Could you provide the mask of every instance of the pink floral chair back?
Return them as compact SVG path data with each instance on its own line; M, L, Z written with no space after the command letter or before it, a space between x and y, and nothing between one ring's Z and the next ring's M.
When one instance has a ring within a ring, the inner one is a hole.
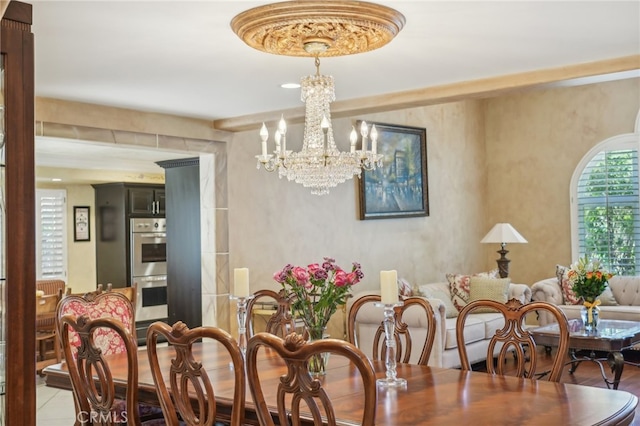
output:
M101 293L89 293L82 296L72 295L64 297L58 306L56 314L56 322L58 330L60 330L60 321L63 316L70 314L78 317L83 315L92 320L103 318L109 318L116 319L122 323L135 339L136 335L135 324L135 310L130 300L121 293L111 292L103 292ZM102 327L94 331L94 339L96 346L102 350L103 355L126 353L126 346L120 335L112 329ZM73 330L69 330L69 339L74 355L80 345L80 336Z

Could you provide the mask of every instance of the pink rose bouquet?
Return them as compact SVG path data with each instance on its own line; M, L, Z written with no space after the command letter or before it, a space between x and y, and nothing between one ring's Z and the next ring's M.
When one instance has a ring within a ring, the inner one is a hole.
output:
M330 318L336 311L338 306L345 304L353 285L357 284L364 277L359 263L354 262L350 272L346 271L335 264L335 259L325 258L321 265L316 263L308 265L306 268L289 264L274 274L274 280L281 284L287 295L295 295L292 301L292 309L294 316L302 319L310 333L312 338L320 338Z

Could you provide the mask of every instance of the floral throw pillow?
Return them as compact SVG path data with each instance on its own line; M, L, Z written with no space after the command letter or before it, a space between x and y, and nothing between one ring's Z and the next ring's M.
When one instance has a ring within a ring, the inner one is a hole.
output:
M470 295L470 280L472 276L487 278L499 278L498 268L490 271L478 273L472 275L456 274L445 274L450 287L451 301L459 312L463 309L469 301Z
M558 280L558 283L561 289L564 301L564 304L573 305L580 303L580 298L573 292L572 285L568 278L568 272L570 268L565 266L560 265L556 265L556 276Z
M399 278L397 281L399 295L403 298L410 297L412 297L414 293L412 287L407 280L403 278Z

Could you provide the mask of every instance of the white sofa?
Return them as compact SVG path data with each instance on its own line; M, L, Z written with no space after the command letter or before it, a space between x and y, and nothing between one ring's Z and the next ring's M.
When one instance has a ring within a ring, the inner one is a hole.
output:
M455 368L460 366L456 337L456 318L446 318L445 311L445 306L440 299L427 299L433 308L436 315L436 335L428 365L447 368ZM488 347L489 338L505 324L500 313L477 313L469 315L465 327L465 336L467 344L467 351L471 364L485 360ZM382 309L376 307L371 304L367 304L361 308L356 319L356 339L358 347L364 351L367 356L371 356L372 342L373 337L383 318ZM422 349L422 343L426 337L425 318L416 307L410 307L405 314L404 319L408 326L413 340L410 362L416 363ZM509 289L509 299L516 298L525 304L531 301L531 291L528 285L511 283ZM419 286L419 289L437 289L449 294L449 283L433 283ZM347 309L350 309L353 300L364 294L375 294L372 292L355 294L348 302Z
M618 305L614 306L608 305L600 305L600 319L614 319L640 321L640 276L613 276L609 281L609 285ZM581 304L573 305L565 304L562 291L556 277L542 280L534 283L531 289L532 293L532 300L537 301L545 301L559 306L563 311L568 319L580 319ZM539 312L539 321L540 325L546 325L554 321L548 312Z

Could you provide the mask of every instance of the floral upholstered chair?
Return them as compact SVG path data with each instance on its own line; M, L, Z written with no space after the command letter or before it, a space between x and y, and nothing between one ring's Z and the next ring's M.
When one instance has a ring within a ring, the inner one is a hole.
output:
M58 323L63 316L69 314L77 316L85 315L90 319L109 318L118 319L135 338L135 312L132 304L127 297L119 293L113 292L103 292L98 294L94 293L89 293L83 296L73 295L64 297L58 307L56 317ZM124 341L114 330L106 328L100 328L95 331L94 337L96 344L102 351L104 355L123 353L126 351ZM80 339L76 332L69 332L69 338L71 346L77 348L80 344Z
M104 318L117 319L136 342L135 310L130 300L124 295L115 291L105 292L100 290L82 295L71 295L63 297L58 306L56 314L56 325L59 335L62 336L61 321L66 314L77 318L83 316L90 320L95 320ZM121 335L114 328L98 327L92 331L94 345L100 350L103 356L127 352L127 346ZM162 412L160 408L142 404L138 404L141 421L162 417ZM71 355L77 357L77 351L81 344L81 337L72 327L66 332ZM119 409L126 410L126 401L120 401ZM76 400L76 410L80 409Z

